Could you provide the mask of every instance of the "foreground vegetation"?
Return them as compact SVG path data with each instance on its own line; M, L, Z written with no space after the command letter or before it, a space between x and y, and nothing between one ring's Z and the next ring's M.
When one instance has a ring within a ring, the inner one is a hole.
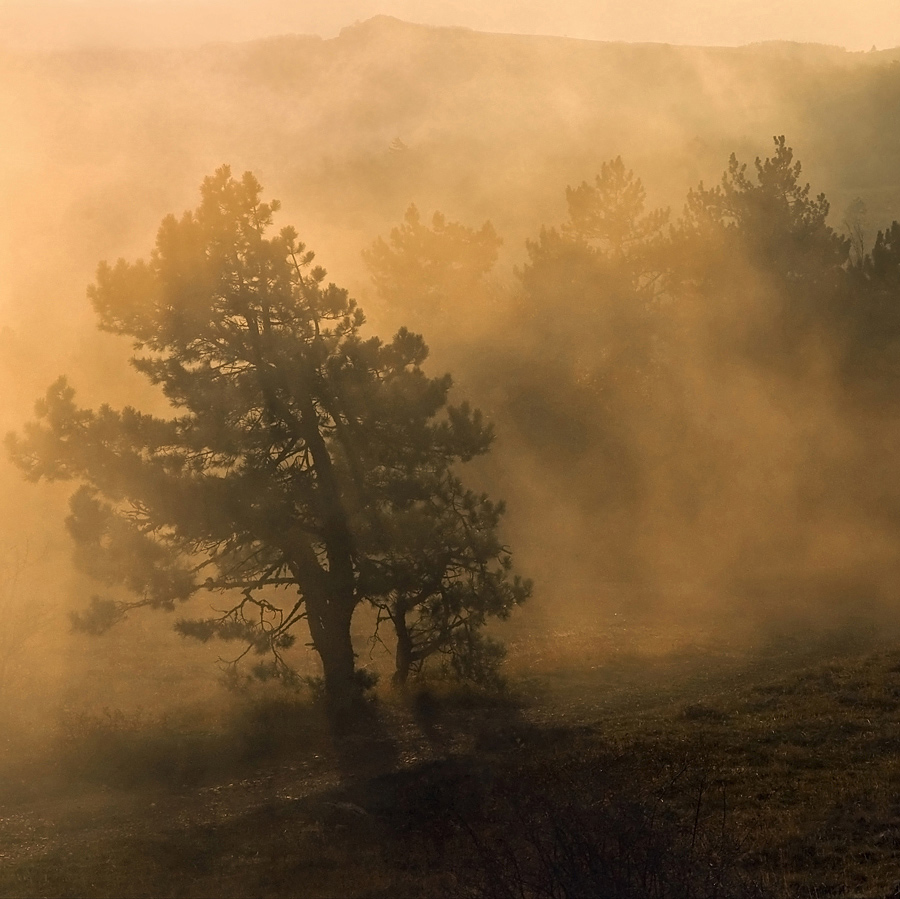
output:
M512 641L509 666L516 691L503 697L435 685L376 702L368 728L335 742L316 707L295 697L237 706L226 715L148 718L112 711L66 717L54 750L6 772L2 790L0 895L7 896L641 896L851 896L896 896L900 835L898 740L900 736L900 651L882 638L781 639L751 653L695 648L690 652L600 658L594 640L572 636ZM546 659L556 647L588 660L575 666Z

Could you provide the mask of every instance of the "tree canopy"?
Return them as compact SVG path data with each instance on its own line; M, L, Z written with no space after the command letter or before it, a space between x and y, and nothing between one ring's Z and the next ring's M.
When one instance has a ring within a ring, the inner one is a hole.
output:
M742 577L754 564L767 565L777 539L785 545L819 524L810 515L795 527L758 527L758 522L790 522L810 502L819 516L839 519L847 504L897 506L874 459L874 442L849 452L833 435L859 427L863 416L895 409L900 368L900 305L897 301L900 231L896 225L880 232L868 248L861 229L846 236L831 223L828 199L811 188L786 138L776 136L768 155L745 164L732 155L719 181L690 189L680 216L651 206L640 179L617 157L599 165L596 177L565 189L567 215L560 225L542 227L529 242L506 319L495 330L505 335L499 347L490 334L470 356L479 369L467 378L502 426L526 485L536 481L569 521L577 514L591 548L569 564L585 566L581 577L620 584L645 578L654 585L712 570L714 578ZM730 530L749 535L733 556L713 549ZM750 510L739 525L731 521L736 509ZM555 557L563 559L570 548L561 541Z
M473 299L483 298L485 291L484 279L494 265L502 242L490 222L486 222L477 230L447 219L440 211L433 214L430 227L423 223L416 205L409 205L403 223L393 228L387 241L380 237L362 253L378 296L382 301L414 322L440 323L454 313L462 300L473 306Z

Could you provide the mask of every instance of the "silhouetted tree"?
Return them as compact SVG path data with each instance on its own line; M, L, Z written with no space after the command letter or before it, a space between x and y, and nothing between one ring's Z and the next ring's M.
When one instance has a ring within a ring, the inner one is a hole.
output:
M645 212L646 193L640 180L617 158L603 164L593 184L583 182L578 188L566 188L568 219L559 230L543 228L537 240L526 242L528 261L519 273L522 289L521 307L533 324L544 355L562 357L575 367L575 380L602 402L613 402L613 395L628 386L636 388L649 377L661 332L658 302L665 282L665 227L670 213L663 208Z
M775 156L755 160L756 181L747 176L747 167L732 154L720 185L707 189L702 184L688 194L683 224L688 229L712 238L711 231L731 237L737 247L761 267L795 282L803 278L831 277L847 260L850 242L826 223L830 206L824 194L811 197L809 184L800 184L801 162L793 160L793 150L787 146L784 136L774 137Z
M162 391L176 414L167 419L129 409L81 410L64 378L51 387L22 435L7 438L12 457L30 479L73 479L83 482L72 498L68 522L82 566L107 585L123 585L138 597L127 601L96 600L81 625L100 630L135 606L170 608L205 589L234 597L217 617L178 622L185 636L239 640L272 660L258 669L264 675L291 675L281 653L294 642L297 623L305 619L323 666L326 693L338 708L352 703L362 690L350 634L351 617L361 602L375 603L412 634L401 672L433 650L450 653L465 668L466 643L476 647L474 633L489 614L504 615L528 594L528 586L509 575L509 555L495 535L502 508L462 488L452 466L489 450L493 434L477 410L447 404L451 377L428 378L420 368L428 353L422 338L402 328L390 343L360 336L364 315L345 291L329 283L291 227L266 237L277 203L262 203L260 185L249 172L236 181L225 166L203 182L199 209L163 221L149 262L102 264L89 292L102 329L132 338L137 354L132 365ZM295 595L280 601L279 588Z
M482 636L480 630L488 616L504 617L530 594L530 584L514 579L509 582L510 556L496 535L503 507L465 489L457 478L442 476L434 482L427 500L396 509L388 520L376 525L378 533L371 535L374 543L381 545L377 560L373 562L373 602L379 610L379 624L386 619L392 623L396 642L395 683L405 683L410 673L420 670L427 659L439 653L446 657L457 676L480 682L491 682L497 678L496 665L503 657L502 647Z
M834 313L841 305L851 241L837 232L827 222L830 206L823 193L812 197L809 184L800 182L801 166L783 136L774 137L774 156L755 160L755 180L747 175L747 167L732 154L720 184L711 188L699 187L689 192L683 218L679 221L675 243L680 292L686 298L694 287L705 316L720 340L726 338L728 330L742 330L745 350L766 364L782 365L800 357L797 350L811 333L832 327Z
M593 184L583 183L577 188L567 187L566 191L569 219L562 226L562 231L594 248L598 256L619 261L631 275L634 288L638 288L648 279L657 279L660 269L659 248L663 238L663 230L669 219L669 210L657 208L645 214L646 192L640 179L627 169L620 156L603 164Z
M470 307L476 295L484 292L484 277L494 265L502 242L489 221L477 230L447 219L442 213L434 212L430 227L423 223L417 207L412 204L407 210L402 224L392 229L388 241L380 237L363 254L378 296L389 308L402 314L404 318L416 324L439 322L441 318L454 313L461 302Z
M895 220L889 228L878 232L870 257L865 262L864 267L870 278L889 290L900 291L900 224Z
M558 228L543 228L537 238L526 242L527 262L518 272L520 288L515 325L521 335L507 361L507 410L521 433L546 461L563 452L570 461L585 454L592 459L593 474L589 490L578 489L580 498L595 507L631 501L636 484L631 469L630 424L645 406L659 379L664 348L671 337L662 300L665 287L667 209L646 210L646 193L641 181L619 158L603 163L595 181L566 189L568 219ZM559 473L568 478L570 469Z
M870 253L862 255L850 269L851 295L843 310L841 322L844 338L844 373L850 386L864 389L867 396L888 407L896 407L897 386L900 379L900 223L895 221L889 228L878 232Z

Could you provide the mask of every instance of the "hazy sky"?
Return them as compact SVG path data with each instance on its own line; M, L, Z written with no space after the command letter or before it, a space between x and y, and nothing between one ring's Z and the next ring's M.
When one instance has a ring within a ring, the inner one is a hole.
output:
M381 13L421 23L465 26L480 30L561 35L599 40L664 42L712 45L737 45L766 39L829 43L853 49L886 48L900 45L900 0L599 0L405 0L199 0L0 0L0 43L37 47L103 44L148 45L187 45L217 40L240 40L293 32L334 36L342 27Z

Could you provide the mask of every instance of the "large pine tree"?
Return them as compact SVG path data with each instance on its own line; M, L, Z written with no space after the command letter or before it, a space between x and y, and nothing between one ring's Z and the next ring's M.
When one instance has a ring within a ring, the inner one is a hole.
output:
M329 283L291 227L266 237L278 204L261 202L261 187L250 173L236 181L226 166L204 181L198 210L163 220L150 260L101 266L89 294L103 329L132 339L135 367L162 391L175 413L167 419L129 409L81 410L64 378L37 404L37 419L7 441L13 459L31 479L72 479L81 483L71 500L69 523L81 565L99 580L132 594L95 603L81 623L99 629L138 605L169 608L205 589L233 597L216 617L178 623L187 635L244 640L248 648L270 654L269 672L289 673L282 653L293 641L295 628L304 618L323 667L326 693L338 705L350 704L361 692L349 627L358 605L370 602L397 626L399 678L433 652L444 651L465 671L485 652L478 630L488 615L504 616L529 593L529 586L510 574L509 554L495 533L503 507L462 487L453 465L489 450L493 432L468 405L448 406L449 376L430 378L420 369L428 351L421 337L402 328L390 343L361 336L363 315L346 291Z

